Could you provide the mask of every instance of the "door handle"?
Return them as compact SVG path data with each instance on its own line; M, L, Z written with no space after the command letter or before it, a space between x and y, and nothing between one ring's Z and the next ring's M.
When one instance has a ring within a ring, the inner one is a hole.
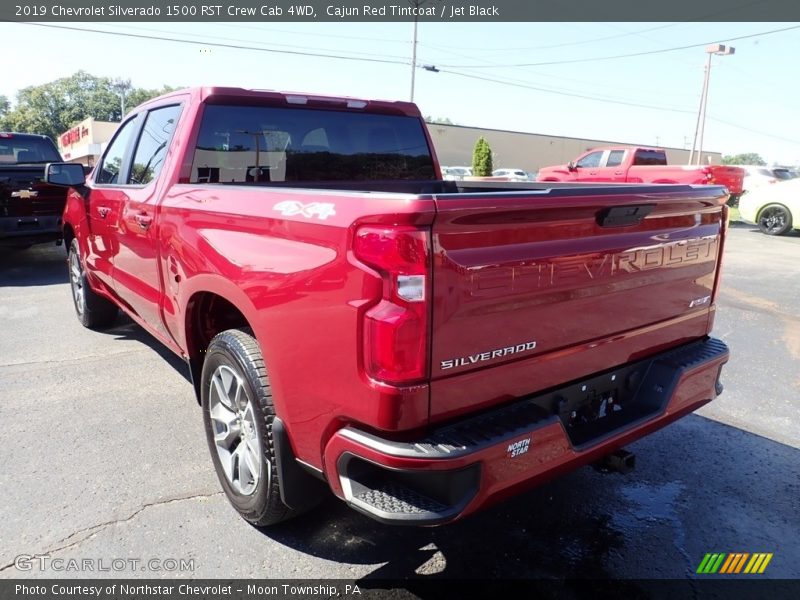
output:
M152 219L149 215L145 214L138 214L134 216L134 219L142 230L147 230L151 224Z
M625 173L622 171L616 171L615 170L614 175L622 175Z
M98 207L97 211L100 217L104 219L105 219L110 212L110 208L106 207Z

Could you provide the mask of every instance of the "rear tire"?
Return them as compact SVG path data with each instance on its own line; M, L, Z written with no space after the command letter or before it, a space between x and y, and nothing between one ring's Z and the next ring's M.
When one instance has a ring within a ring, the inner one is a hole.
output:
M762 232L768 235L782 235L788 232L792 229L792 217L790 212L785 206L778 204L771 204L764 207L759 213L757 220L757 225Z
M244 519L256 526L274 525L297 514L282 501L273 439L272 426L275 414L266 368L259 346L250 329L229 329L215 336L209 344L203 366L201 380L201 400L207 440L217 475L229 501Z
M92 329L100 329L110 326L117 319L118 309L114 304L94 292L89 285L83 263L81 259L77 239L73 239L69 247L67 260L68 264L71 291L77 317L83 326Z

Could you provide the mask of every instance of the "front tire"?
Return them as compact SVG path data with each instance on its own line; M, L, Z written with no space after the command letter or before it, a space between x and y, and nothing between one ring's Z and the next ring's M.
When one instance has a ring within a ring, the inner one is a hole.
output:
M785 206L778 204L771 204L764 207L760 212L757 221L757 225L762 232L768 235L782 235L790 231L792 227L792 219L791 214Z
M295 512L282 502L272 434L272 425L275 414L266 368L258 343L249 329L230 329L215 336L208 347L201 375L201 400L207 440L217 475L229 501L244 519L256 526L273 525L294 516Z
M68 250L68 265L72 297L77 317L83 326L92 329L99 329L109 326L114 323L118 314L118 309L113 303L95 293L89 285L84 267L81 258L77 239L73 239Z

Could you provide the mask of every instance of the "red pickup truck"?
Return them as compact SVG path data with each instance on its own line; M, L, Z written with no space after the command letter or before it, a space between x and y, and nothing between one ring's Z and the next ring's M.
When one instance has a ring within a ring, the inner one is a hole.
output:
M536 181L549 182L601 182L624 183L712 184L725 186L730 194L731 205L735 205L743 190L745 170L739 167L725 165L685 166L668 165L665 151L661 149L638 147L604 147L590 150L567 164L541 168L538 173Z
M92 329L110 325L120 309L186 361L201 405L212 461L228 498L246 520L261 525L276 523L313 505L326 487L357 510L384 522L427 524L449 522L555 475L602 458L707 403L722 391L719 376L729 350L711 336L726 224L725 189L717 186L638 186L443 182L423 118L413 104L222 88L202 88L175 92L144 104L127 116L86 181L79 165L49 164L47 181L71 187L63 219L72 294L78 319Z

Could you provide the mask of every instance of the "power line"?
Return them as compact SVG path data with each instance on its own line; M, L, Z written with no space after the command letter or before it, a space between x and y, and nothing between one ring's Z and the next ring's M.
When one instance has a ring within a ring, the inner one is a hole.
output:
M602 61L658 54L694 48L703 47L712 44L735 41L779 33L791 30L800 29L800 25L794 25L792 26L746 35L701 43L641 52L626 54L607 56L543 62L533 63L522 63L503 65L506 67L523 67L544 66L590 62ZM497 68L486 65L449 65L445 64L440 66L446 68L471 68L475 69L490 68Z
M440 69L440 72L466 78L526 89L563 96L592 100L602 102L647 109L689 114L694 114L693 110L641 104L615 99L557 90L549 88L545 88L531 84L510 80L503 80L481 76L476 74L466 73L444 69Z
M662 95L691 97L693 98L697 95L684 92L678 92L674 90L652 90L640 87L624 86L609 82L603 83L548 73L538 73L534 71L528 71L532 75L536 75L550 79L554 79L592 85L590 86L612 87L616 90L622 90L627 89L642 93L646 93ZM481 57L477 57L447 50L442 49L439 51L465 58L480 61L486 64L500 69L505 68L503 64L490 61ZM438 61L431 60L427 61L432 64L440 64ZM507 77L503 77L509 81L520 81ZM526 84L529 82L521 81Z
M709 115L707 118L714 121L727 125L734 128L750 132L758 135L775 139L795 144L800 144L800 140L795 140L769 133L748 128L725 120L713 117Z
M600 102L653 110L686 114L694 114L694 110L634 103L626 101L589 95L564 92L523 83L511 82L472 74L440 69L440 72L457 76L510 86L563 96L572 97ZM709 115L707 118L734 128L750 132L758 135L796 144L800 144L800 140L794 140L773 134L749 128L718 118Z
M445 50L443 49L470 50L484 52L511 52L526 51L550 49L576 45L581 45L635 35L679 25L684 25L685 23L680 22L678 23L669 23L633 32L628 32L585 40L581 40L556 44L528 47L479 48L474 46L469 47L442 45L435 45L428 43L420 43L420 45L436 49Z
M336 34L324 33L318 32L310 33L302 31L296 31L284 29L266 28L255 27L242 25L237 23L236 24L214 23L216 25L234 29L246 29L263 32L267 31L281 33L286 33L294 35L318 37L325 37L351 40L372 41L377 41L387 43L394 43L406 45L410 45L409 40L404 40L389 38L371 37Z
M17 24L32 26L101 34L124 37L191 44L206 47L218 47L242 50L250 50L263 52L313 57L388 64L410 65L409 61L382 59L308 52L293 50L284 50L262 47L185 39L129 33L111 31L40 23L22 22Z
M410 61L405 61L337 55L287 50L283 50L261 47L183 39L82 28L68 26L26 22L18 24L115 36L190 44L206 47L216 47L313 57L388 64L409 65ZM637 103L616 99L541 87L517 80L503 80L441 68L440 72L461 77L562 96L659 111L689 114L694 114L693 110ZM800 143L799 141L747 128L724 120L709 116L708 118L732 127L760 135L793 143ZM729 39L737 40L800 28L800 25ZM649 54L679 49L674 48L639 54ZM681 49L707 45L699 44L681 48Z
M197 41L188 37L189 34L185 34L178 31L157 29L138 27L132 27L126 24L124 25L126 32L131 29L141 31L153 33L184 36L180 41ZM215 39L230 42L235 42L253 44L263 47L265 45L256 40L235 38L203 34L203 39ZM329 48L302 46L291 44L286 44L271 42L269 47L280 48L303 48L307 50L312 50L328 52L336 52L336 50ZM348 54L374 56L375 52L360 52L350 50ZM383 55L383 57L404 60L404 56L388 55ZM126 33L113 30L105 32L108 33Z

